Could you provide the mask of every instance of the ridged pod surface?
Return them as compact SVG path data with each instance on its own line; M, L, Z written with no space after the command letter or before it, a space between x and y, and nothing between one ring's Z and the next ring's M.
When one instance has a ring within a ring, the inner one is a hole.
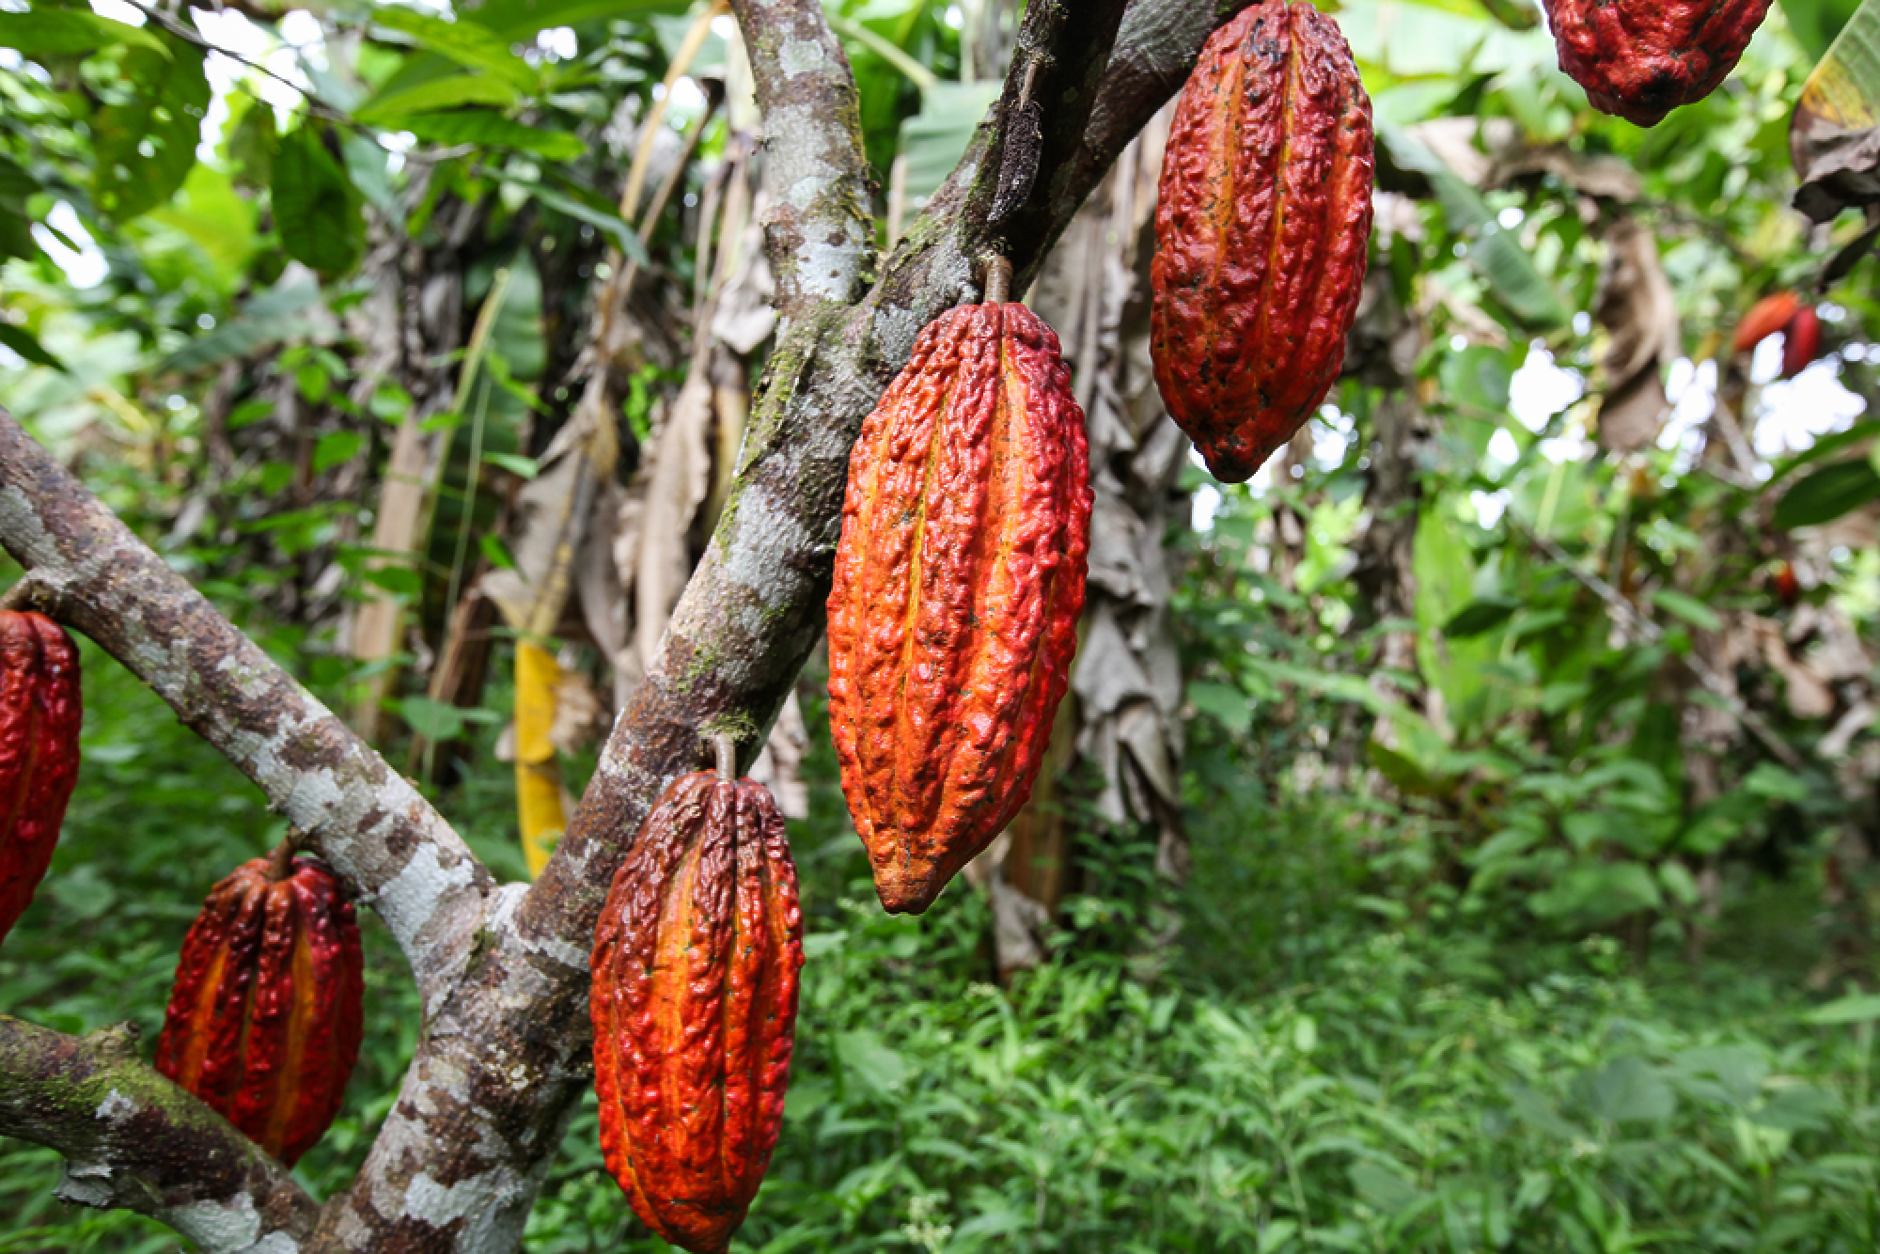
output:
M1243 482L1313 414L1337 377L1363 285L1372 220L1374 145L1370 105L1346 42L1333 20L1306 3L1268 2L1244 10L1210 37L1179 99L1165 151L1156 216L1157 249L1152 268L1151 350L1157 382L1171 417L1194 441L1212 473L1223 482Z
M78 773L81 714L79 655L70 638L58 624L35 612L0 611L0 807L0 933L2 942L30 902L48 866Z
M334 875L318 861L296 857L284 878L273 879L272 858L249 860L214 887L186 937L156 1054L156 1069L215 1109L258 1145L290 1166L325 1133L337 1112L360 1048L363 1022L362 954L355 912Z
M888 911L922 912L961 867L989 844L1028 798L1042 762L1054 715L1067 686L1084 597L1091 504L1086 434L1055 333L1023 304L993 303L952 308L923 330L908 363L865 422L853 452L828 614L830 720L844 789L856 827L869 852L879 897Z
M1562 71L1582 85L1594 107L1646 127L1655 125L1673 108L1705 98L1728 76L1769 9L1770 0L1544 0Z
M699 770L675 780L663 794L613 881L594 939L591 1002L601 1142L606 1164L642 1220L665 1240L697 1254L719 1254L742 1221L761 1183L779 1132L792 1054L802 948L796 879L780 812L764 786Z

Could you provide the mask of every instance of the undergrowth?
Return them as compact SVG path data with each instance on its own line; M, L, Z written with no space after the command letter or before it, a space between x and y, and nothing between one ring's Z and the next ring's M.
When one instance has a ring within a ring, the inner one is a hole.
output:
M808 916L802 1014L787 1118L768 1180L734 1248L745 1251L1626 1251L1871 1251L1877 1244L1871 1023L1812 1025L1801 984L1807 947L1774 934L1808 926L1810 885L1775 886L1720 927L1724 942L1695 973L1667 947L1647 962L1603 935L1568 944L1506 934L1429 888L1407 903L1379 867L1412 856L1416 832L1338 797L1273 797L1251 784L1223 794L1235 772L1203 743L1191 760L1196 873L1188 890L1166 899L1136 891L1071 904L1068 919L1106 919L1101 937L1148 934L1153 910L1179 909L1183 928L1158 950L1066 933L1052 962L1001 987L991 979L983 901L957 883L924 918L887 918L876 906L823 749L811 756L814 814L793 827ZM254 790L132 679L88 647L85 767L52 874L0 955L0 1006L44 1025L76 1033L128 1018L154 1039L181 937L212 882L283 833ZM367 921L369 1035L342 1117L297 1173L321 1197L339 1188L360 1163L415 1044L418 1006L390 937ZM50 1194L60 1171L52 1153L9 1140L0 1147L0 1251L175 1251L178 1239L147 1220L64 1207ZM576 1116L529 1225L525 1248L543 1253L657 1250L601 1167L591 1099ZM509 871L512 798L504 769L445 799L473 845Z

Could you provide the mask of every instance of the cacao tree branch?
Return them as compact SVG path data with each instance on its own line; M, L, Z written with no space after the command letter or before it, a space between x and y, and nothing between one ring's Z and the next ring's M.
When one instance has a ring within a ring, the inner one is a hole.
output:
M1196 20L1190 0L1139 0L1117 24L1118 0L1099 0L1037 35L1052 63L1031 69L1042 174L1002 215L1003 232L985 225L998 191L998 167L987 159L1006 111L987 118L958 168L914 224L871 290L861 291L867 247L855 244L863 197L860 168L838 152L830 127L853 128L835 108L848 90L817 8L810 0L738 0L764 105L793 106L786 92L813 82L827 116L783 118L771 130L772 185L782 206L769 241L779 271L795 268L783 299L787 314L749 420L736 483L704 560L688 585L645 677L621 715L558 849L533 887L508 886L491 900L476 959L428 1021L426 1034L354 1187L326 1207L312 1250L400 1250L447 1254L513 1250L571 1111L591 1075L588 962L596 920L612 877L665 783L708 760L710 737L729 733L748 763L821 631L850 451L864 417L908 357L919 330L943 309L974 293L989 245L999 243L1023 283L1125 144L1181 82L1207 34L1237 6ZM1094 76L1115 97L1096 101L1084 86ZM1045 169L1042 155L1063 151L1065 170ZM818 258L833 259L833 273L814 271ZM819 160L790 150L806 143Z
M771 198L763 222L776 281L782 340L793 324L826 308L850 305L860 294L864 271L873 263L875 231L856 86L845 52L829 26L819 0L731 0L749 55L765 136L765 178Z
M180 718L261 787L271 806L307 835L306 847L321 855L386 922L409 960L428 1008L441 995L469 953L493 879L464 843L417 791L129 530L108 509L0 409L0 544L29 571L36 607L92 638L167 701Z
M92 1207L129 1209L167 1224L209 1254L297 1254L314 1226L318 1208L287 1170L201 1102L140 1062L129 1025L106 1028L79 1039L0 1015L0 1133L54 1148L67 1159L64 1179L55 1191L63 1201Z

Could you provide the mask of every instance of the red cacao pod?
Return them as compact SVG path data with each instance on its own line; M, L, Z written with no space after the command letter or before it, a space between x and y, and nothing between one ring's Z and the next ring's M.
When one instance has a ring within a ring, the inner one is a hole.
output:
M156 1069L218 1111L254 1142L290 1166L331 1126L358 1055L363 1025L362 953L355 913L334 874L318 862L299 857L278 877L274 858L250 860L214 887L186 937L156 1054Z
M1728 76L1769 9L1770 0L1544 0L1561 69L1584 88L1593 107L1645 127L1653 126L1673 108L1705 98Z
M4 939L30 902L48 866L77 775L81 713L79 656L70 638L58 624L35 612L0 611L0 805L5 806L0 822L0 942Z
M792 1053L802 951L796 879L780 813L766 788L748 779L734 782L706 770L679 777L666 789L612 883L596 932L592 961L591 1008L601 1141L606 1164L641 1219L664 1239L696 1254L723 1252L758 1190L779 1133Z
M1784 329L1785 337L1782 361L1782 378L1792 379L1819 356L1821 335L1820 321L1814 307L1803 305L1796 310Z
M992 841L1030 795L1068 679L1085 588L1091 496L1083 419L1054 332L1023 304L992 303L951 308L923 330L908 363L865 422L854 447L828 613L830 720L845 793L856 827L870 854L879 898L889 912L923 912L960 868Z
M1171 417L1195 442L1213 475L1225 482L1245 481L1313 415L1339 373L1362 287L1372 220L1374 149L1370 104L1346 43L1334 21L1308 4L1273 1L1245 9L1210 38L1179 99L1165 151L1156 216L1157 249L1152 268L1151 348L1157 382Z
M1733 350L1737 353L1750 352L1765 338L1785 328L1799 307L1799 302L1793 293L1784 291L1765 296L1753 305L1738 324L1733 337Z

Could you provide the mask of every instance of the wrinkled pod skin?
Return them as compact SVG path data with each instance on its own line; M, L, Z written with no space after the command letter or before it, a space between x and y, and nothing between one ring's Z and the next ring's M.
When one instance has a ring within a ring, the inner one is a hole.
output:
M271 858L252 859L214 887L186 937L156 1054L157 1070L208 1104L258 1145L290 1166L317 1142L334 1120L360 1049L363 1022L363 960L355 912L335 875L318 861L296 857L284 878L273 879Z
M1171 416L1195 443L1216 479L1244 482L1315 413L1339 373L1363 284L1372 219L1374 144L1370 105L1347 45L1334 21L1306 3L1268 2L1244 10L1210 37L1180 97L1165 150L1156 215L1157 250L1152 267L1151 350L1158 387Z
M779 809L764 786L699 770L675 780L662 795L613 881L595 936L590 1001L604 1162L640 1218L666 1241L697 1254L720 1254L742 1221L763 1178L780 1129L793 1046L802 950L797 884Z
M993 840L1030 795L1069 676L1084 597L1091 502L1084 423L1055 334L1029 309L1013 302L951 308L923 330L908 363L865 422L853 452L828 614L830 719L843 787L855 825L869 853L880 902L891 912L923 912L958 871Z
M1593 107L1645 127L1653 126L1676 107L1704 99L1729 75L1768 10L1770 0L1544 0L1561 70L1582 85Z
M81 717L79 656L72 640L58 624L38 613L0 610L0 807L0 934L2 942L29 904L48 866L78 772Z

